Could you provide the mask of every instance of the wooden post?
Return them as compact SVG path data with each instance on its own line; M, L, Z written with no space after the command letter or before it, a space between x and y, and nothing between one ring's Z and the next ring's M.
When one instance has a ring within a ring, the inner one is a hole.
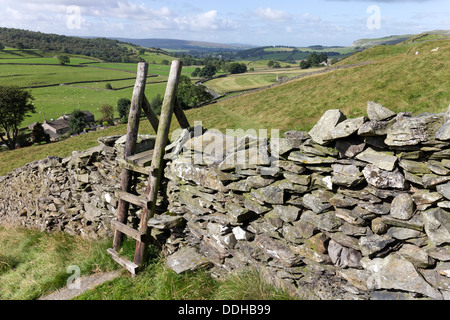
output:
M180 103L179 103L178 99L176 99L174 111L176 117L182 129L186 129L190 127L189 121L188 120L182 108Z
M157 135L151 168L152 173L149 178L147 190L148 199L151 203L150 210L144 208L142 213L139 231L144 234L148 234L148 220L154 216L156 207L156 203L160 182L163 172L163 159L166 146L168 142L168 137L176 99L176 94L181 73L182 67L182 62L178 60L174 60L172 64L163 104ZM141 242L137 242L134 263L140 265L143 263L144 259L146 245Z
M159 122L158 118L154 111L153 111L147 98L144 95L144 102L142 108L153 128L156 134L158 132Z
M139 63L138 66L136 83L134 88L130 110L129 117L124 154L125 159L131 156L135 153L138 133L141 109L143 103L148 72L148 63ZM126 222L128 217L129 203L120 199L119 200L117 218L120 223L126 224ZM121 175L121 191L129 192L131 188L132 172L124 168ZM123 233L116 229L113 246L113 249L117 251L123 241Z

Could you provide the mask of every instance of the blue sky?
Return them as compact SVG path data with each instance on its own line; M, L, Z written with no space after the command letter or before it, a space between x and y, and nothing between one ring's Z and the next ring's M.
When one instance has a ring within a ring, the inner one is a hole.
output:
M414 34L437 29L450 30L450 0L320 0L316 1L256 0L245 1L231 0L199 0L195 1L173 0L162 1L156 0L23 0L0 0L0 26L67 35L137 38L166 38L229 43L245 43L259 45L280 45L303 46L318 44L327 45L349 45L355 40L363 38L374 38L397 34Z

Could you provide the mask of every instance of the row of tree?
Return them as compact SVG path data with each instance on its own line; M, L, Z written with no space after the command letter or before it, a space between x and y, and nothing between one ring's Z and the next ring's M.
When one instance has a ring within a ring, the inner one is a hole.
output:
M0 42L4 47L7 46L19 49L32 49L46 51L52 51L70 54L83 55L97 58L107 62L138 62L143 60L137 56L135 51L124 46L121 46L119 41L110 39L102 38L90 39L86 38L63 36L64 35L49 34L18 29L6 28L0 28Z
M327 54L323 53L318 54L316 53L311 53L306 60L301 61L300 66L301 69L309 69L309 68L318 66L322 63L325 62L327 63L328 62L328 58Z

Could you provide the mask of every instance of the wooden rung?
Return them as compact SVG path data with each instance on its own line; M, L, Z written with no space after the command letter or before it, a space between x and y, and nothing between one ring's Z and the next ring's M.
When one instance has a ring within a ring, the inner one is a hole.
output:
M118 165L121 169L125 169L131 171L132 171L146 175L150 175L151 170L150 168L152 167L143 167L133 164L129 163L122 159L116 159Z
M111 223L112 227L121 232L127 235L140 242L145 242L147 238L147 236L139 231L132 228L116 220L112 220Z
M151 207L151 202L142 197L137 196L124 191L118 190L116 192L116 196L120 199L130 203L136 205L145 209L150 209Z
M127 269L131 274L136 275L139 268L139 266L133 262L130 261L122 257L120 257L118 253L114 250L110 248L107 251L115 261Z
M127 157L125 161L141 166L145 167L150 165L152 161L154 150L150 150L140 153L138 153L134 155Z

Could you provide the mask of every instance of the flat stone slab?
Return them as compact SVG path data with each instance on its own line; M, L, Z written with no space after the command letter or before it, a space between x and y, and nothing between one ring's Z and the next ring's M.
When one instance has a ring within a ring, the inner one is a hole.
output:
M166 263L167 266L178 274L181 274L188 271L194 271L211 265L211 262L205 257L198 252L195 248L191 247L184 247L179 250L167 258Z
M82 294L87 291L91 290L100 285L104 283L112 280L118 277L121 271L113 271L115 272L96 274L80 278L80 284L78 288L74 289L70 289L67 287L54 292L46 296L40 298L37 300L52 300L57 301L70 300Z

